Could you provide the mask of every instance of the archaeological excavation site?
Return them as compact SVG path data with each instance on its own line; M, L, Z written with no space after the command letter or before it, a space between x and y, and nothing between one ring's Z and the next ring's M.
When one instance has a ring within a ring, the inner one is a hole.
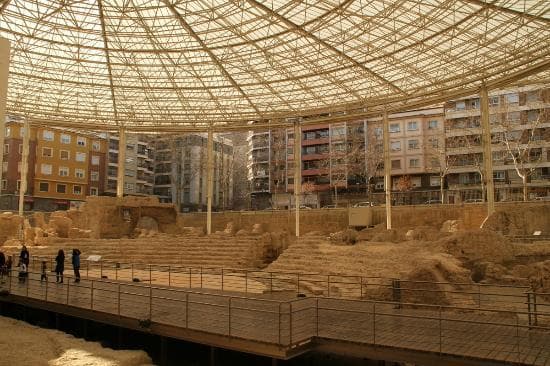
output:
M0 366L243 366L507 366L550 366L550 2L546 0L232 0L0 0Z

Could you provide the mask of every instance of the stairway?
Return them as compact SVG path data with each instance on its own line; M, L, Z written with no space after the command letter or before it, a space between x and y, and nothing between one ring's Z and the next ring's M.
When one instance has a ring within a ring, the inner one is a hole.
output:
M232 237L220 235L200 236L193 235L181 236L173 236L166 234L159 234L151 238L121 239L72 239L58 238L46 247L28 247L31 256L56 256L58 249L63 249L67 258L70 258L72 248L78 248L82 253L81 257L83 261L90 255L100 255L104 261L114 261L124 263L139 263L188 266L193 267L202 267L251 268L258 266L263 247L259 237L253 236Z

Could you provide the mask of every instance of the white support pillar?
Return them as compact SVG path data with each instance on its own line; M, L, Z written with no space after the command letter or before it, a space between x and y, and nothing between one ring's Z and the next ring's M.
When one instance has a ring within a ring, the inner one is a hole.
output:
M119 127L119 138L118 159L117 182L117 199L121 200L124 194L124 179L125 175L126 151L126 132L124 127Z
M300 237L300 206L301 184L301 129L299 123L295 123L294 128L294 186L295 208L295 233L296 237Z
M480 91L480 107L481 117L482 135L483 157L483 161L484 173L486 181L487 214L488 217L495 212L494 193L493 168L492 162L491 135L489 116L489 105L488 92L485 84L483 84Z
M385 197L386 219L386 225L388 230L392 228L391 205L391 168L390 149L389 126L388 116L386 111L384 111L383 118L383 135L384 157L384 181Z
M208 132L207 149L207 230L207 234L210 235L212 231L212 209L213 187L213 177L214 173L213 160L213 147L214 143L213 138L213 132L210 128Z
M5 112L7 96L9 66L10 54L10 44L8 40L0 37L0 197L1 195L1 186L3 171L4 140L5 136L5 119L6 115Z
M24 131L22 151L22 156L20 178L19 201L19 215L23 217L24 209L24 199L28 184L27 178L28 174L28 163L30 139L30 130L29 123L28 119L25 119L23 127Z

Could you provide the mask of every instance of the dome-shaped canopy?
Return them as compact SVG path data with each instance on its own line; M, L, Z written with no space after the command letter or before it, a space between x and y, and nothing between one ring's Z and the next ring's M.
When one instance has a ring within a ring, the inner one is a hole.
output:
M27 116L31 120L63 125L106 127L123 124L131 128L195 128L214 123L218 128L239 126L249 121L271 123L286 117L356 110L379 110L384 105L391 110L425 104L473 91L483 79L491 86L536 74L539 79L547 77L550 63L550 3L546 0L330 0L308 1L280 0L0 0L0 36L10 40L12 48L8 95L8 112Z

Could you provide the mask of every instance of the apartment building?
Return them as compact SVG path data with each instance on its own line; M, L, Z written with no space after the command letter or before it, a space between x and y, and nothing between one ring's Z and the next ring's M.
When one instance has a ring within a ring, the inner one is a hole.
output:
M154 194L159 196L161 201L174 203L182 212L201 210L205 210L207 202L207 134L201 133L172 136L156 136L152 141L155 150L154 163ZM229 138L216 134L214 138L213 155L213 187L212 208L217 209L224 209L231 208L233 203L233 144Z
M32 209L49 211L66 209L79 205L87 195L99 195L103 193L105 180L106 140L100 135L43 127L30 128L30 139L28 179L28 186L25 199L25 209ZM16 209L19 194L23 136L24 132L23 123L13 122L8 122L6 129L6 137L4 149L4 172L2 184L2 195L3 208L10 209Z
M402 191L439 190L441 185L440 172L444 167L445 148L444 115L442 108L429 108L388 115L390 139L390 152L392 183L392 191ZM382 158L381 165L383 169L383 135L381 118L367 120L366 124L367 132L371 144L377 144L377 151L382 152L377 154L378 159ZM375 191L384 191L383 170L375 180ZM367 156L367 160L372 158Z
M124 195L148 195L153 194L154 175L153 168L154 151L147 136L132 134L126 134L124 174ZM118 172L119 136L116 134L109 134L108 139L107 185L105 193L109 195L116 195L117 190Z
M311 206L321 206L338 201L338 195L363 194L367 192L380 192L384 191L383 174L383 149L382 118L332 124L308 125L301 128L301 166L303 202ZM401 177L407 177L408 186L406 191L430 190L439 191L441 179L439 177L439 164L444 156L444 116L442 108L429 108L389 116L393 190L405 189L399 185ZM292 204L292 198L288 196L294 191L294 129L284 129L265 132L249 132L249 145L248 164L253 198L253 207L259 209L267 207L287 207Z
M529 199L539 196L550 196L550 88L546 85L531 85L509 89L492 91L489 95L489 106L493 162L493 172L496 200L517 200L523 198L523 186L527 187ZM445 103L445 122L446 152L450 167L448 178L451 202L460 202L470 198L484 198L484 187L485 183L481 131L479 96L475 95Z

